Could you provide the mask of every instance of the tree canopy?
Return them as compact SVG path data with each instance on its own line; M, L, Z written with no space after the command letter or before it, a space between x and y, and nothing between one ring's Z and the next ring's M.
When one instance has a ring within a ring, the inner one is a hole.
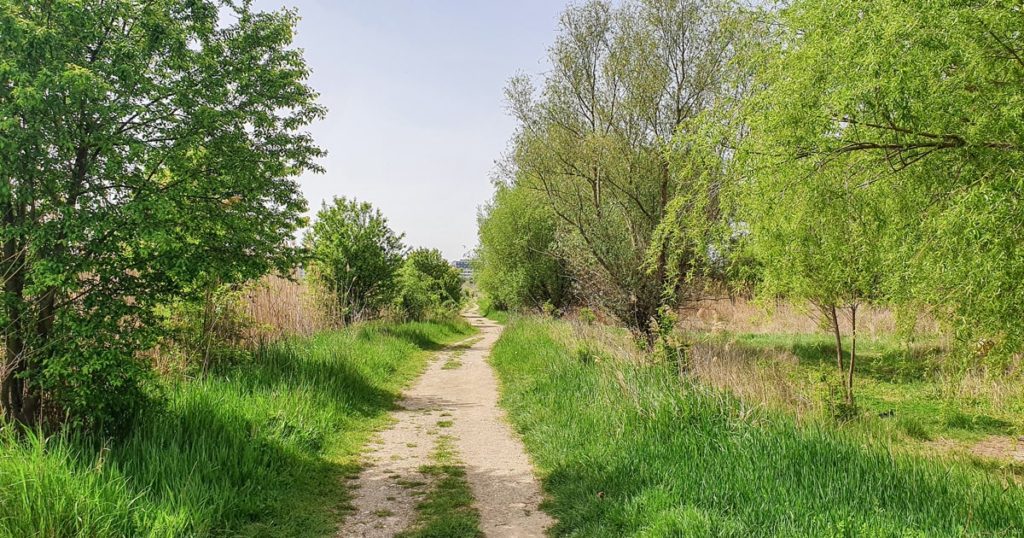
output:
M463 296L461 273L445 259L438 249L419 248L408 253L398 275L399 293L397 302L399 307L406 316L413 319L426 319L432 315L447 314L454 314L462 304Z
M852 273L845 289L884 291L888 301L926 303L950 315L965 338L990 339L1002 350L1020 349L1024 338L1019 322L1024 296L1024 238L1021 234L1021 168L1024 163L1022 29L1024 16L1019 7L998 0L962 3L918 1L836 2L798 0L774 14L772 30L751 58L752 90L744 103L746 135L737 156L744 184L779 202L771 211L788 213L805 202L801 194L811 190L829 191L826 198L817 202L820 222L793 225L813 233L845 220L834 245L820 246L834 265L830 274ZM773 226L758 213L749 221ZM770 229L750 236L767 238ZM834 212L837 203L851 210Z
M511 157L515 170L515 186L542 193L549 211L560 221L560 250L586 299L607 309L632 328L646 331L662 302L668 257L661 249L650 272L644 263L652 235L676 189L663 146L682 123L712 104L721 86L719 79L727 60L731 33L719 20L725 5L714 1L685 1L671 0L629 1L618 5L602 0L595 0L567 8L550 54L552 67L535 90L532 80L517 76L508 87L510 107L519 125Z
M546 303L561 307L569 300L570 280L565 263L558 250L556 216L545 206L542 194L522 188L500 184L491 202L483 208L478 218L480 243L474 266L475 280L498 308L539 308Z
M323 154L303 128L324 114L306 80L309 72L300 52L290 47L296 18L294 11L256 12L248 4L198 0L80 2L68 0L1 0L0 9L0 209L2 215L4 356L0 379L0 404L8 418L35 424L45 415L73 415L90 424L128 415L124 408L138 403L140 366L135 353L150 346L159 329L152 316L156 303L195 293L208 282L231 283L253 278L294 261L294 252L285 244L302 222L305 203L293 178L302 172L319 169L314 160Z

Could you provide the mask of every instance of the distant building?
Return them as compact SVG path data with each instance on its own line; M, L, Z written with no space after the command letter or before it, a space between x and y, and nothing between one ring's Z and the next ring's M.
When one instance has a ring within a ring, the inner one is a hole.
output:
M472 280L472 270L471 263L469 259L459 259L451 264L460 271L461 276L463 280Z

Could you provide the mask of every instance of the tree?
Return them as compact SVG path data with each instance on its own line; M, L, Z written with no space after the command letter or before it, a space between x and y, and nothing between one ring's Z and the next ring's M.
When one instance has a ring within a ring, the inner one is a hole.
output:
M653 231L660 222L675 188L663 148L679 126L711 103L720 88L719 74L727 59L730 36L720 19L729 9L714 0L658 0L630 1L614 7L610 2L595 0L568 9L562 16L560 33L551 51L552 70L544 77L539 94L523 76L512 81L508 91L512 111L520 125L512 157L516 170L516 185L543 193L551 211L562 224L560 245L582 293L612 312L634 330L648 331L662 301L668 261L667 251L660 249L650 270L644 264Z
M329 294L343 313L346 324L361 316L373 314L392 300L397 292L396 274L402 263L405 248L402 243L403 236L391 230L385 217L368 203L344 198L334 198L331 204L324 203L306 239L311 258L309 269L312 279Z
M817 306L831 326L835 340L836 362L848 403L852 404L857 340L857 312L860 304L881 299L889 265L886 253L894 230L889 219L891 212L883 193L876 189L852 189L849 181L857 178L856 171L859 165L855 160L846 168L813 174L813 181L807 181L808 174L777 168L770 173L751 175L745 178L742 190L736 193L736 217L746 223L748 232L743 241L745 249L760 262L759 294L770 299L778 297L808 301ZM843 309L849 316L852 340L848 363L844 359L840 319Z
M398 305L407 316L413 319L423 319L432 314L457 311L463 300L461 274L457 269L446 261L438 250L421 248L412 251L407 255L398 275L399 290Z
M536 192L499 183L493 200L483 208L478 218L479 247L474 268L475 280L481 290L500 308L540 308L545 302L560 307L569 302L570 281L565 264L557 249L556 239L557 225L556 218L546 206L543 197Z
M296 17L292 11L254 12L247 3L226 5L227 21L220 16L221 2L210 0L132 1L0 0L0 199L3 289L3 358L0 370L0 402L5 418L36 425L46 416L68 415L84 425L116 425L142 400L140 382L146 368L136 357L160 332L153 318L155 306L170 299L197 296L212 282L227 284L250 279L293 262L296 254L285 244L300 224L305 203L293 178L305 170L319 170L314 160L322 154L302 128L323 114L306 82L308 70L300 52L289 48Z
M745 114L750 135L740 154L751 174L778 174L786 186L817 182L842 174L846 178L837 196L858 199L868 196L891 203L886 229L901 240L888 243L889 293L894 300L925 302L949 314L964 342L988 341L992 350L1011 355L1024 347L1024 278L1024 229L1020 226L1024 137L1020 104L1024 95L1024 14L1017 5L997 0L958 3L925 1L827 2L820 0L796 0L776 14L770 14L772 32L759 53L751 58L756 72ZM789 198L787 190L778 190L778 198Z

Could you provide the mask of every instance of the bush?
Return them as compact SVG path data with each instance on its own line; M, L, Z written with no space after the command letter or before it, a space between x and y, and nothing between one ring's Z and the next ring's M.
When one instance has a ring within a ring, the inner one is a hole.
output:
M461 279L459 271L445 260L437 249L418 249L409 253L398 273L398 290L397 306L407 319L421 320L433 317L441 317L454 314L463 303L463 295Z
M587 325L593 325L596 321L596 315L592 309L584 307L579 310L578 314L580 321Z
M313 281L328 293L347 323L359 317L375 314L392 301L398 290L396 279L397 273L403 262L402 236L391 230L385 217L368 203L336 197L331 205L324 203L306 240L312 259L309 265L309 272Z
M246 312L243 293L239 286L209 286L201 301L180 300L160 309L168 336L162 341L158 351L158 360L165 366L157 369L164 372L174 369L208 371L211 367L237 363L249 354L244 344L246 336L254 327L254 321ZM178 364L174 364L176 357Z

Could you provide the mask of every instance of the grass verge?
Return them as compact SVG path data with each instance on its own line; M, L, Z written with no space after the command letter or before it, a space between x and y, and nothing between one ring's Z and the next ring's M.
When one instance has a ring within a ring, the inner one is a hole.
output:
M167 404L161 412L146 416L127 438L112 442L64 435L18 439L9 431L0 431L0 536L317 536L330 534L347 507L348 497L342 477L358 472L357 453L371 433L384 424L402 386L424 369L429 351L470 335L473 329L462 321L447 323L370 324L302 339L287 340L264 350L251 362L198 380L169 383L166 387Z
M436 450L433 455L435 463L421 468L420 472L431 478L431 485L424 498L417 506L417 517L411 529L398 534L396 538L473 538L482 537L479 514L473 506L474 498L465 477L465 469L458 460L453 447L453 440L451 436L443 435L438 438Z
M502 324L506 324L509 322L510 316L509 312L496 308L491 300L485 296L481 296L477 300L478 309L481 315L495 322Z
M599 361L581 361L572 351L571 334L564 323L527 318L515 319L497 343L491 359L502 381L502 401L544 477L544 488L551 498L543 507L558 520L552 534L562 536L1019 536L1024 525L1024 492L1018 485L1003 483L965 463L895 453L868 437L814 423L800 424L785 414L745 405L723 392L680 380L669 367L605 358Z

